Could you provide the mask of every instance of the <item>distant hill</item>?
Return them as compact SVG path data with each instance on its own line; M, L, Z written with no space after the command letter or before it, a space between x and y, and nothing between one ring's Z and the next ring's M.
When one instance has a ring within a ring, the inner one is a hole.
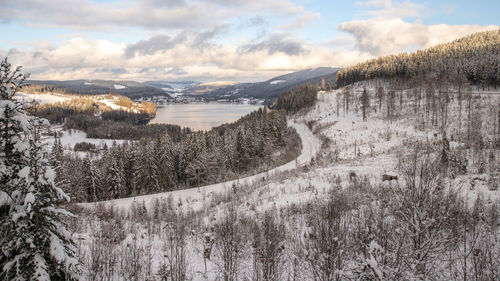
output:
M178 93L183 91L191 87L194 87L202 83L194 81L193 81L147 81L142 84L159 88L169 93L171 92L174 93Z
M500 29L492 31L479 32L448 43L442 44L426 49L417 51L411 54L403 53L376 58L345 69L337 73L337 87L342 87L356 82L374 78L387 78L408 79L417 78L421 79L428 78L436 78L441 79L445 77L455 81L462 81L467 80L472 84L497 87L500 83Z
M310 83L313 85L320 85L323 83L327 86L334 86L338 68L320 67L319 68L307 69L275 77L264 82L248 83L239 83L224 81L210 82L202 83L194 81L147 81L143 83L132 81L92 80L69 80L65 81L51 80L29 80L28 84L44 87L49 91L57 91L75 94L90 95L101 95L111 93L116 93L133 99L142 97L161 96L176 96L180 94L216 98L255 98L270 101L301 84Z
M266 81L254 83L242 83L226 87L219 88L207 93L212 96L227 97L260 98L258 99L270 100L274 99L281 95L285 92L292 89L301 84L310 83L314 85L319 85L324 81L325 85L330 85L333 87L335 84L336 74L339 68L319 67L321 68L307 69L275 77Z
M237 84L236 82L226 81L217 81L213 82L208 82L204 83L191 87L187 88L184 92L185 94L194 95L201 94L210 93L219 89L228 87L233 86Z
M88 95L101 95L110 93L110 92L119 94L131 98L135 98L155 96L169 96L166 92L156 87L137 82L131 81L94 80L69 80L65 81L51 80L29 80L27 83L31 85L35 85L45 87L47 91L58 91L75 94Z

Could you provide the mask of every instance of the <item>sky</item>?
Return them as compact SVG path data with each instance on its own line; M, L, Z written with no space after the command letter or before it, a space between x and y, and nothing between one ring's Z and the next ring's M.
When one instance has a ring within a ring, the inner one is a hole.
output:
M408 52L447 42L475 32L500 28L500 0L448 1L369 0L365 1L263 0L61 0L0 0L0 57L7 57L11 63L23 66L24 73L31 73L31 79L63 80L90 79L133 80L137 81L158 80L176 81L191 80L203 82L218 81L250 82L264 80L283 74L304 69L324 66L333 67L345 67L374 57L401 52Z

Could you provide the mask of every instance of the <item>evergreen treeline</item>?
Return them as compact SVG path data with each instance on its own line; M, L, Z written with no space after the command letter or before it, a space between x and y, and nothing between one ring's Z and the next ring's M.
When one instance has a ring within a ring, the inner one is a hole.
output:
M276 160L272 153L286 146L287 127L285 111L276 111L268 112L262 108L244 117L234 125L222 126L207 132L201 131L183 135L180 141L173 140L170 134L164 134L152 140L144 139L140 141L121 145L116 145L105 151L100 159L82 159L63 156L61 145L56 141L53 153L54 161L57 165L58 179L77 201L94 201L119 198L145 194L162 192L214 183L236 178L240 174L272 166Z
M112 139L117 139L138 140L142 138L155 138L163 135L167 133L176 141L180 140L182 136L191 133L191 129L187 128L182 129L180 126L171 124L151 124L145 125L136 123L136 117L126 118L121 121L117 121L114 119L120 119L120 113L118 113L109 119L100 118L92 115L78 114L67 117L64 125L65 129L76 129L84 131L89 138ZM109 112L109 114L115 114L115 112ZM131 114L131 116L137 115L139 114Z
M442 44L410 54L404 53L376 58L342 70L337 73L337 87L342 87L355 82L375 78L394 78L405 79L414 78L420 76L449 76L456 77L465 76L470 83L485 86L495 86L500 85L500 30L496 30L477 33L454 41L450 43Z
M298 85L293 91L288 91L277 99L272 106L272 108L285 110L288 113L295 113L301 109L313 106L317 99L317 88L310 84Z
M164 91L158 88L131 81L117 81L95 80L90 83L85 80L69 80L65 81L49 80L31 80L27 82L31 85L27 87L30 91L32 89L42 93L47 92L52 92L56 91L63 94L72 94L85 96L94 95L103 95L107 94L111 91L130 98L137 99L135 98L158 96L168 96ZM113 84L118 84L126 87L122 89L116 89Z

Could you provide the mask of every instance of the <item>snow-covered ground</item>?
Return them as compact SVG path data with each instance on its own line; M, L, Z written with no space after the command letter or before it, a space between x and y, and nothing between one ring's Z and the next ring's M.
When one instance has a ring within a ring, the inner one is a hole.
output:
M98 100L103 103L107 106L114 110L127 110L123 107L118 105L116 105L114 100L106 99L101 99L103 100Z
M287 231L300 236L299 240L304 239L306 226L301 225L300 214L295 216L287 213L296 206L305 206L309 203L318 204L326 199L331 188L350 188L350 175L355 175L357 181L367 181L361 194L366 197L373 196L376 187L398 185L395 181L382 183L382 174L387 173L398 174L398 154L405 149L405 142L418 140L436 142L440 140L439 131L430 126L426 129L417 128L415 120L402 116L391 121L387 120L381 112L376 113L374 109L378 107L376 99L372 99L372 108L366 121L362 120L359 101L353 99L348 113L344 114L341 94L339 90L319 93L317 104L307 113L299 113L289 120L289 125L296 129L301 138L303 147L300 155L296 160L270 171L241 179L202 187L95 203L79 204L92 211L103 210L102 206L113 207L116 214L126 214L124 236L116 246L120 250L140 247L144 254L141 263L150 265L153 272L157 272L161 264L168 263L168 247L171 237L164 229L171 229L169 222L161 221L152 227L162 229L151 236L145 228L149 224L139 220L135 222L129 216L143 204L151 217L155 204L168 202L168 215L179 212L190 217L197 217L185 239L185 251L188 262L187 270L190 280L215 280L220 277L221 268L216 258L207 261L208 268L204 269L203 249L205 232L225 218L229 204L236 204L239 213L251 218L260 218L269 210L286 222ZM491 188L487 174L480 174L469 166L471 172L449 181L447 186L452 186L469 199L470 206L480 196L486 204L499 201L500 191ZM78 235L82 252L90 253L93 241L102 233L103 224L96 228L91 224ZM458 118L455 102L450 108L449 131L454 133ZM500 95L484 96L483 104L492 106L493 110L498 110ZM252 250L246 247L240 268L252 268ZM286 241L285 251L289 262L295 260L294 244ZM360 93L366 85L373 94L374 89L371 85L357 84L350 91ZM485 118L482 129L488 128L490 120ZM294 265L290 263L285 265L289 273ZM248 272L240 272L244 277L253 276ZM451 146L459 144L451 140ZM123 277L116 280L127 280Z
M72 98L60 95L59 95L55 93L49 94L31 94L19 92L14 98L20 101L25 101L23 102L31 103L35 101L38 103L42 104L51 103L63 102L71 99Z
M126 140L100 139L88 138L85 132L75 129L65 130L60 126L52 126L51 130L58 133L60 136L60 140L64 150L68 153L73 153L73 149L76 143L85 142L93 144L98 148L104 148L104 146L110 147L114 144L123 144ZM54 139L53 135L45 137L45 141L50 147L54 144ZM87 154L84 152L77 153L82 156Z
M123 89L128 88L126 86L118 84L113 84L114 89Z
M273 85L285 83L288 81L285 80L274 80L269 83L272 85Z

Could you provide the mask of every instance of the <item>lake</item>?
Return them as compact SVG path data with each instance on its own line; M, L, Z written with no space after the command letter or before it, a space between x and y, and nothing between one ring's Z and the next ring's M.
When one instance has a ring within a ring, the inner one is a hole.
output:
M263 105L240 104L218 103L191 103L189 104L171 104L157 107L156 117L150 121L151 124L160 123L164 123L180 125L182 127L188 127L195 130L208 130L213 127L226 123L235 121L241 117L257 109Z

